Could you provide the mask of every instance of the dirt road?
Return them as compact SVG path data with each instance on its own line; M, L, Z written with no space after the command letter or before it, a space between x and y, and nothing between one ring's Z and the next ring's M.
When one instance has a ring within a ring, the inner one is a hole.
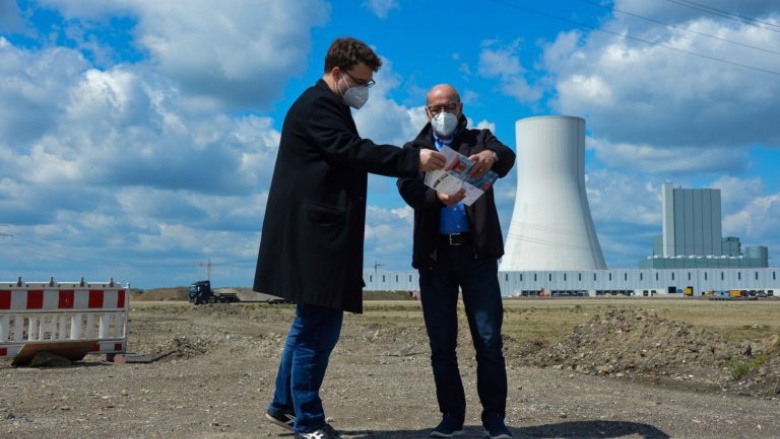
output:
M107 364L92 360L58 368L15 368L0 363L0 438L19 439L62 438L161 438L165 439L291 437L289 433L263 420L262 412L271 397L279 353L294 309L289 305L213 305L194 307L184 303L134 305L130 315L129 350L159 359L151 363ZM617 373L583 373L561 362L535 368L509 351L515 347L508 342L509 403L508 422L516 438L780 438L780 405L779 400L740 396L728 391L697 390L697 385L687 385L685 375L670 375L665 382ZM332 424L349 438L424 438L439 420L429 364L427 342L422 328L367 321L363 316L346 315L342 337L334 352L321 395ZM465 439L481 437L473 351L465 334L459 349L469 406ZM691 376L705 371L691 364Z

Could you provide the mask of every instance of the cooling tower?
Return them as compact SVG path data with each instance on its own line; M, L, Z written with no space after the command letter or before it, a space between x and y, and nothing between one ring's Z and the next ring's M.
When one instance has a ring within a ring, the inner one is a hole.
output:
M516 121L517 159L517 172L518 180L515 204L505 247L505 253L500 266L500 271L542 271L606 269L605 263L592 220L585 188L584 169L585 137L585 120L579 117L561 116L543 116L523 119Z

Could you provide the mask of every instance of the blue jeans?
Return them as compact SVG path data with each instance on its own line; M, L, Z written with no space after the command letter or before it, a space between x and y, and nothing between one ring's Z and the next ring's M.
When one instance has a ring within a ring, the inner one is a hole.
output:
M493 259L475 259L470 245L454 246L440 246L437 255L437 266L432 271L420 270L420 294L425 322L431 349L431 360L439 408L443 414L449 414L461 422L465 419L466 404L464 390L459 370L456 351L458 332L457 308L459 286L462 291L463 301L477 360L477 391L483 408L482 419L492 415L505 416L507 392L507 380L501 331L503 319L503 306L497 274L497 261Z
M273 399L268 408L269 412L294 414L296 418L293 431L297 433L311 432L325 424L325 416L319 392L329 361L329 357L339 338L343 320L343 311L310 305L298 304L296 308L296 315L289 331L281 357Z

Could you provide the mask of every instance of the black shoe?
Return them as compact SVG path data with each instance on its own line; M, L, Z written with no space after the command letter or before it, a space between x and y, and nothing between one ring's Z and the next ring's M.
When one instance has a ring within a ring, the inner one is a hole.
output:
M483 416L484 437L487 437L491 439L511 439L512 437L511 433L506 426L504 422L504 417L497 414L492 414L487 416Z
M430 437L444 438L448 438L463 435L463 422L448 414L445 414L442 420L430 433Z
M295 435L295 439L343 439L337 431L333 427L326 423L325 425L314 431L306 433L299 433Z
M271 422L281 427L291 431L293 430L293 425L295 421L295 416L291 414L285 413L278 413L267 411L265 417Z

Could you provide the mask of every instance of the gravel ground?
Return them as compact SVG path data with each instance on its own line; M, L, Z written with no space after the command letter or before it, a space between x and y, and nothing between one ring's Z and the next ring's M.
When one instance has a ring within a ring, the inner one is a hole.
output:
M780 404L777 397L780 356L776 337L757 344L731 344L716 336L678 322L667 322L650 312L617 309L601 313L554 345L506 339L509 382L508 423L515 438L780 438ZM144 363L110 364L92 357L65 367L11 367L8 362L0 364L0 438L28 439L53 438L291 438L291 434L263 420L263 410L271 397L278 358L293 311L290 305L206 305L198 307L166 304L133 308L130 315L129 350L156 361ZM342 337L333 355L321 394L331 423L348 438L424 438L439 420L424 329L367 323L363 316L346 316ZM468 394L466 439L481 437L473 352L467 334L462 334L460 349L461 369ZM735 380L732 372L736 361L755 366Z

